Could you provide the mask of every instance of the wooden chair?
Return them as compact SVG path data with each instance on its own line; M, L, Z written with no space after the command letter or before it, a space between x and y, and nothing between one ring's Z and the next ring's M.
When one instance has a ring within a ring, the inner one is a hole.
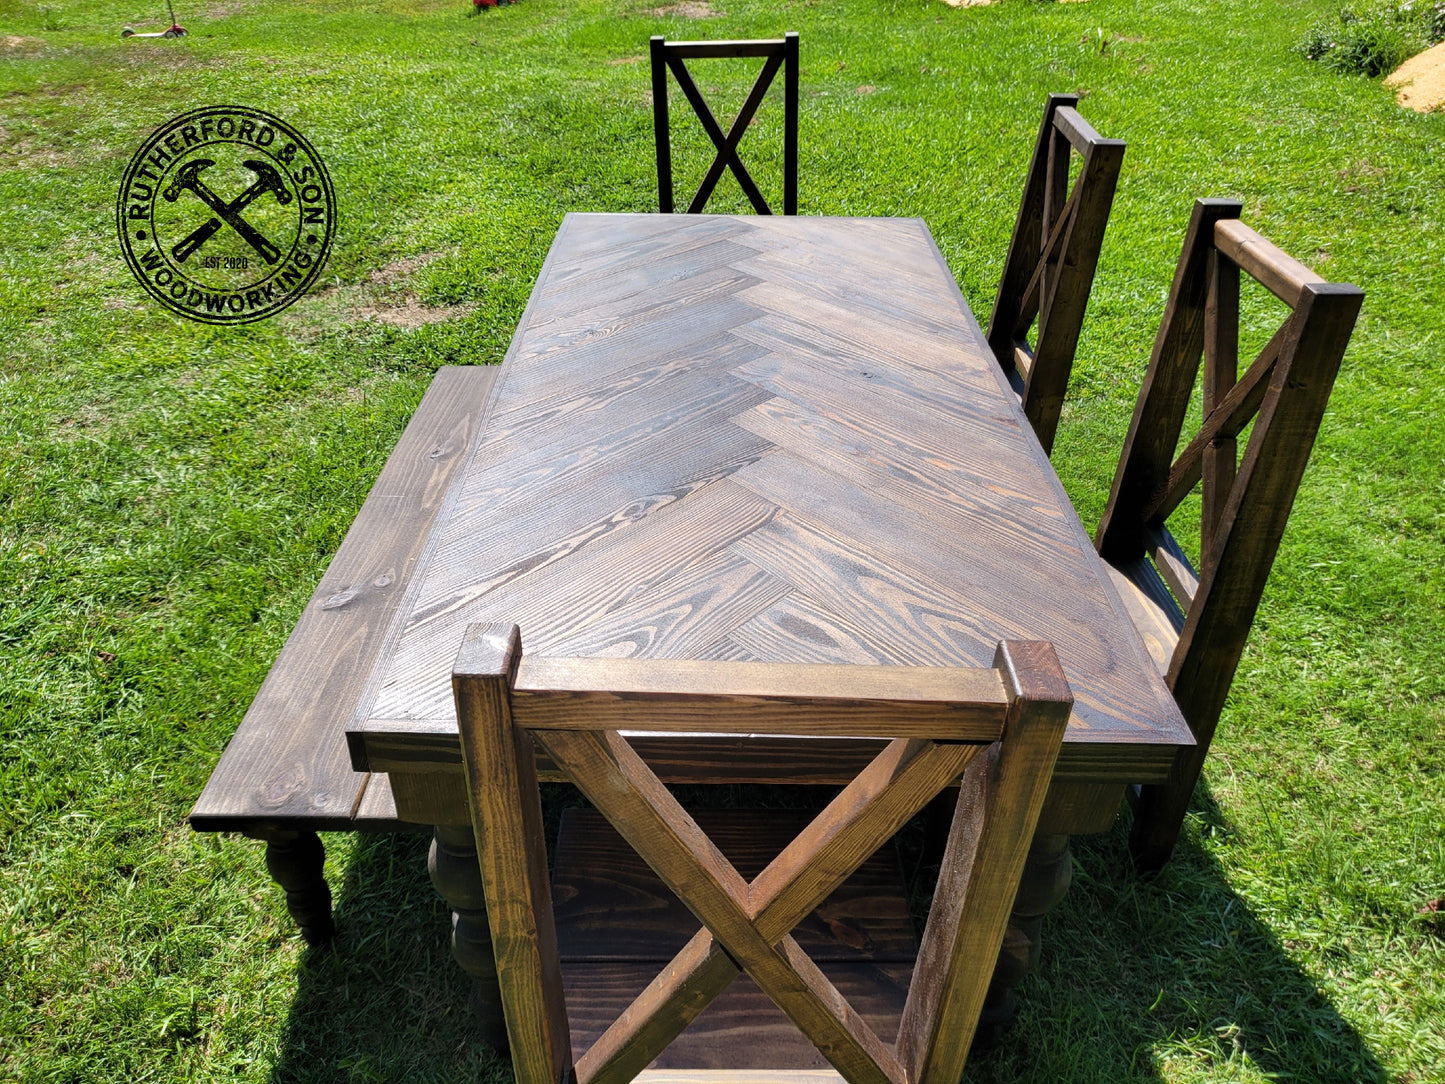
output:
M1328 283L1239 221L1240 202L1202 199L1195 204L1163 318L1096 540L1097 549L1115 572L1116 582L1199 743L1179 754L1167 783L1142 787L1138 794L1130 848L1140 869L1158 869L1170 856L1246 641L1364 293L1353 285ZM1291 313L1248 369L1239 375L1237 357L1241 269L1289 307ZM1200 570L1196 572L1164 522L1202 480ZM1176 458L1176 448L1203 357L1203 425ZM1237 437L1254 420L1242 460L1237 456Z
M738 974L745 970L852 1084L957 1084L1073 700L1051 645L1027 642L1000 643L994 669L940 669L523 657L516 626L476 625L467 631L453 674L465 769L513 1061L518 1084L600 1084L633 1080ZM533 742L553 759L704 925L694 938L589 1049L573 1060L552 916ZM623 727L652 731L772 734L869 733L895 739L752 883L745 882L618 732ZM961 778L961 790L943 866L895 1044L885 1043L851 1008L789 933L932 797Z
M1125 150L1124 141L1103 138L1076 112L1077 95L1051 95L1047 101L987 335L989 346L1022 397L1023 408L1046 453L1051 451ZM1082 165L1071 191L1068 184L1072 153L1082 155ZM1035 345L1031 347L1027 335L1037 323Z
M779 40L695 42L667 42L661 35L650 38L653 101L660 209L665 214L674 212L667 77L670 70L718 151L686 213L701 213L726 168L730 169L758 215L773 213L737 153L737 147L780 67L784 70L784 100L785 106L783 215L797 214L798 34L792 31ZM684 64L689 58L761 57L766 61L756 81L726 136Z

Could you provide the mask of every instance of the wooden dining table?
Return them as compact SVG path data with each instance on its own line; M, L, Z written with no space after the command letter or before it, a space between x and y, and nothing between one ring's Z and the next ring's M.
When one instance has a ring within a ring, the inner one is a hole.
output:
M557 233L465 461L450 488L347 735L356 770L388 773L400 818L438 826L433 873L458 916L458 960L485 979L485 916L479 903L450 674L465 628L476 622L516 623L527 655L879 665L989 666L1000 638L1052 642L1076 699L1039 832L1059 839L1108 827L1126 784L1162 780L1190 733L927 227L917 219L568 214ZM868 736L718 737L705 734L633 734L632 744L665 782L835 784L848 781L882 744ZM1043 847L1053 880L1067 882L1067 852Z

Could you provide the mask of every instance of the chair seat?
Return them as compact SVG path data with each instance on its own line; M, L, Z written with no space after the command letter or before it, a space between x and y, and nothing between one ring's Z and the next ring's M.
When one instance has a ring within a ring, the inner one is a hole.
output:
M1161 674L1167 673L1183 624L1184 616L1147 558L1142 557L1119 568L1106 564L1106 568L1137 630Z

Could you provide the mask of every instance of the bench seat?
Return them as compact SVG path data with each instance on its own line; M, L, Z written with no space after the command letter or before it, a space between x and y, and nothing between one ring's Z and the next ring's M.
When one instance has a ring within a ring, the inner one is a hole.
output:
M431 830L398 819L387 775L353 771L344 734L423 549L433 521L477 431L498 368L449 365L438 372L190 814L190 824L196 831L230 831L267 841L267 868L287 893L287 904L309 942L325 941L331 936L330 893L322 875L323 850L317 831L398 831Z

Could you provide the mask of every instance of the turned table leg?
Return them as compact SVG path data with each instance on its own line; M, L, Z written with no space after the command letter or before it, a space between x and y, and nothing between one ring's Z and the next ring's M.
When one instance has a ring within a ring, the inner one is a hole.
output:
M984 1046L995 1044L1012 1021L1016 1011L1015 987L1037 966L1041 952L1041 928L1043 917L1063 900L1071 880L1071 858L1068 835L1037 832L1033 839L998 960L980 1018L977 1043L981 1039Z
M428 860L428 870L434 886L452 910L452 951L457 962L472 979L471 1007L481 1027L484 1041L499 1051L507 1050L507 1040L496 968L474 835L470 827L438 825L435 829Z
M248 832L251 837L266 841L266 867L274 882L284 890L288 911L298 926L303 939L308 945L320 945L331 941L335 931L331 910L332 896L324 875L325 848L315 831L274 829Z
M1073 824L1070 810L1047 819L1042 813L1021 875L1020 884L975 1034L974 1047L981 1050L997 1045L1015 1017L1018 1005L1014 990L1037 966L1041 953L1041 929L1043 917L1063 900L1071 881L1070 835L1059 831L1062 822ZM941 827L953 794L948 791L929 805L925 827L925 855L941 857L943 847ZM1054 790L1063 792L1068 788L1055 788L1049 793L1055 809L1046 802L1045 813L1055 812L1058 804Z
M997 1042L1003 1030L1011 1023L1016 1007L1014 988L1037 967L1040 956L1042 919L1062 901L1069 888L1072 871L1070 836L1103 833L1111 827L1124 794L1121 783L1085 783L1054 780L1041 811L1000 954L981 1017L976 1044L986 1046Z

